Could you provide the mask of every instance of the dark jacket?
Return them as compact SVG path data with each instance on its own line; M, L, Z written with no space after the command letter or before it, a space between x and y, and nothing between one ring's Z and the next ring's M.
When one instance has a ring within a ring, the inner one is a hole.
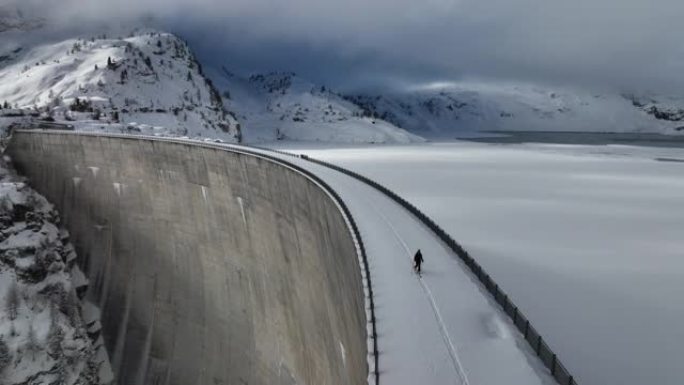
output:
M418 250L415 255L414 257L414 261L416 265L421 263L423 262L423 258L422 254L420 250Z

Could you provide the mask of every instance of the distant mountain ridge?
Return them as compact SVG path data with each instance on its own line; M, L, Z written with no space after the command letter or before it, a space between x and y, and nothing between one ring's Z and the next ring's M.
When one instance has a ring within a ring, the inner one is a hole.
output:
M345 97L360 106L367 116L378 117L419 135L434 138L447 138L466 133L513 130L524 131L640 132L674 134L679 133L684 125L684 99L672 98L667 101L662 97L645 99L610 93L598 94L580 90L521 84L462 83L404 91L387 92L376 94L353 94Z
M529 131L634 132L684 134L684 99L653 94L596 93L580 89L525 84L474 82L447 83L394 90L381 90L343 95L324 86L312 83L291 72L276 72L240 76L221 66L208 67L206 73L185 42L173 34L150 30L138 30L127 35L114 37L103 35L46 43L0 44L0 126L5 116L30 115L50 120L66 121L84 130L211 138L229 141L264 142L281 140L362 143L406 143L459 138L487 131ZM29 26L19 10L0 7L0 19L8 26Z

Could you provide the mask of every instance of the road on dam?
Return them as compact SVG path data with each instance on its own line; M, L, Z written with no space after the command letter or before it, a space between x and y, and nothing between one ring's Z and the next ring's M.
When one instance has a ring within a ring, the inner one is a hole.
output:
M524 385L557 384L510 320L457 256L442 243L431 230L401 206L373 188L351 177L324 166L299 158L267 151L312 172L331 186L346 203L357 223L368 255L375 299L378 338L380 383L395 385L436 384L487 385L509 384ZM421 278L413 270L413 256L419 248L425 259Z
M445 384L474 385L548 385L557 383L497 303L454 252L411 213L382 193L350 176L299 157L236 145L203 145L199 142L124 136L31 132L16 133L9 150L17 167L31 178L31 184L57 205L85 260L91 285L89 297L102 307L104 332L121 384L247 383L252 384L359 384L367 374L371 384L375 378L372 356L366 357L362 280L350 231L338 208L321 187L284 163L295 165L317 176L340 196L356 221L366 251L372 283L377 335L379 383L388 385ZM425 259L422 277L413 272L413 254L420 248ZM280 158L284 164L266 158Z

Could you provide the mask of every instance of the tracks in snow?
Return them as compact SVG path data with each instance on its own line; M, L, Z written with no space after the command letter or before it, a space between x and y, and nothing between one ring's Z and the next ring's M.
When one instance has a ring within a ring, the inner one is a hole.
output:
M453 366L454 370L460 379L461 385L470 385L467 375L459 358L458 351L450 337L438 306L432 293L427 283L419 276L418 280L430 303L435 319L439 326L441 336L448 350ZM412 261L412 251L408 246L404 240L399 234L396 228L386 216L382 212L378 210L376 205L368 199L364 198L388 226L396 238L400 243L404 249L409 260Z

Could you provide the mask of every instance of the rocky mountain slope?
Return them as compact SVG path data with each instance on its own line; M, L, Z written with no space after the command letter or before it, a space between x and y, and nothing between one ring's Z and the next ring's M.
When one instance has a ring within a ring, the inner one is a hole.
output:
M95 36L85 39L75 39L29 47L16 47L0 55L0 115L34 115L48 120L67 121L81 129L119 132L218 138L230 141L240 141L240 127L235 118L225 109L221 96L208 78L204 76L202 69L185 42L171 34L149 31L133 33L126 37Z
M76 254L65 230L59 228L59 218L52 205L34 191L19 177L9 170L4 161L0 160L0 384L7 385L55 384L74 385L89 385L110 384L113 378L100 332L99 312L95 306L80 299L87 286L87 280L76 264Z

